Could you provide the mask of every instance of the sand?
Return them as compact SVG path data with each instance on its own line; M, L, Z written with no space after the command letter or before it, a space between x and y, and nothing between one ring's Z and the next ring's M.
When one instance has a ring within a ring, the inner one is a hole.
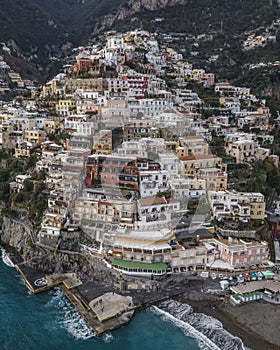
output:
M275 305L262 301L257 301L237 307L235 307L229 304L222 306L222 311L239 324L255 334L262 338L266 341L270 343L270 348L267 347L262 349L280 349L280 305Z
M186 303L192 306L194 311L212 316L222 322L224 328L233 335L241 338L245 346L253 350L280 350L280 305L275 305L267 303L263 301L258 301L239 306L234 306L221 300L218 298L208 294L198 291L197 286L191 286L183 295L178 298L179 301Z

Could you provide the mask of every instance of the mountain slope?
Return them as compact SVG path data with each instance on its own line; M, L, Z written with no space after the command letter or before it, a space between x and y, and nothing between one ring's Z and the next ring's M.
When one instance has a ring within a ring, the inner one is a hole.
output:
M245 52L242 46L244 41L249 34L263 32L275 20L280 18L280 0L134 0L2 0L0 11L0 41L6 43L13 48L17 56L25 57L27 61L34 64L44 72L51 56L61 58L70 51L64 51L65 44L69 48L83 44L103 31L114 29L122 31L140 28L159 33L183 33L171 44L186 56L194 65L213 70L220 78L236 79L246 65L263 61L276 60L275 57L279 56L279 32L276 33L277 40L268 47L260 48ZM218 56L216 60L212 61L212 57ZM162 18L160 22L154 18Z
M58 41L60 36L60 28L52 23L50 17L43 13L29 0L2 0L0 8L0 21L1 29L0 40L2 41L14 40L17 45L23 50L27 51L42 44L49 44L50 46Z

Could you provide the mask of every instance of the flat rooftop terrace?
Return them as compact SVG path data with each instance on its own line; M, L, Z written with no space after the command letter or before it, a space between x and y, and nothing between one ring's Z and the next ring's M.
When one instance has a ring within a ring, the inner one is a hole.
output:
M280 291L280 281L273 280L270 280L266 281L256 281L244 283L237 286L233 286L230 288L234 293L241 294L251 293L252 292L261 290L266 289L270 291L275 293L279 293Z
M109 319L114 317L124 312L129 311L134 308L132 297L128 296L123 296L112 292L103 295L97 298L92 300L89 304L90 307L96 315L99 321L102 322Z

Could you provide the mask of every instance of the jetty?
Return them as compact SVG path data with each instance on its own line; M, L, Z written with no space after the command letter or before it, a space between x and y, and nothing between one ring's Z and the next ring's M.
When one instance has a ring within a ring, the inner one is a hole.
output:
M158 285L154 290L148 289L144 290L138 289L120 289L109 286L101 285L99 281L87 281L84 283L78 279L75 273L56 273L46 275L44 271L35 270L23 264L15 265L16 270L20 273L26 285L32 293L36 294L44 292L54 287L60 288L79 314L88 324L93 330L96 336L98 336L121 327L129 322L136 311L143 309L160 302L184 293L186 286L182 284L170 287L163 290L159 290Z
M82 284L82 283L77 277L75 273L57 273L46 275L46 273L42 271L32 269L24 265L14 265L15 269L20 273L25 283L32 293L37 294L48 290L54 287L59 286L62 284L68 289L76 287Z

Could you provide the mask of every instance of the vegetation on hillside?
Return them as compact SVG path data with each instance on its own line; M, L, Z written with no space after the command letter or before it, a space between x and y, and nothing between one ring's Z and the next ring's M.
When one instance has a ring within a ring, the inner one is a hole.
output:
M20 217L21 212L27 213L34 225L36 226L40 225L44 210L47 208L47 195L43 192L45 189L45 177L46 175L44 171L36 172L34 169L37 159L36 155L26 158L14 158L10 152L6 151L0 151L0 199L2 208L2 214L9 214L15 217ZM30 178L25 180L21 191L12 193L10 190L10 183L14 181L17 175L24 175L28 173L30 174Z

